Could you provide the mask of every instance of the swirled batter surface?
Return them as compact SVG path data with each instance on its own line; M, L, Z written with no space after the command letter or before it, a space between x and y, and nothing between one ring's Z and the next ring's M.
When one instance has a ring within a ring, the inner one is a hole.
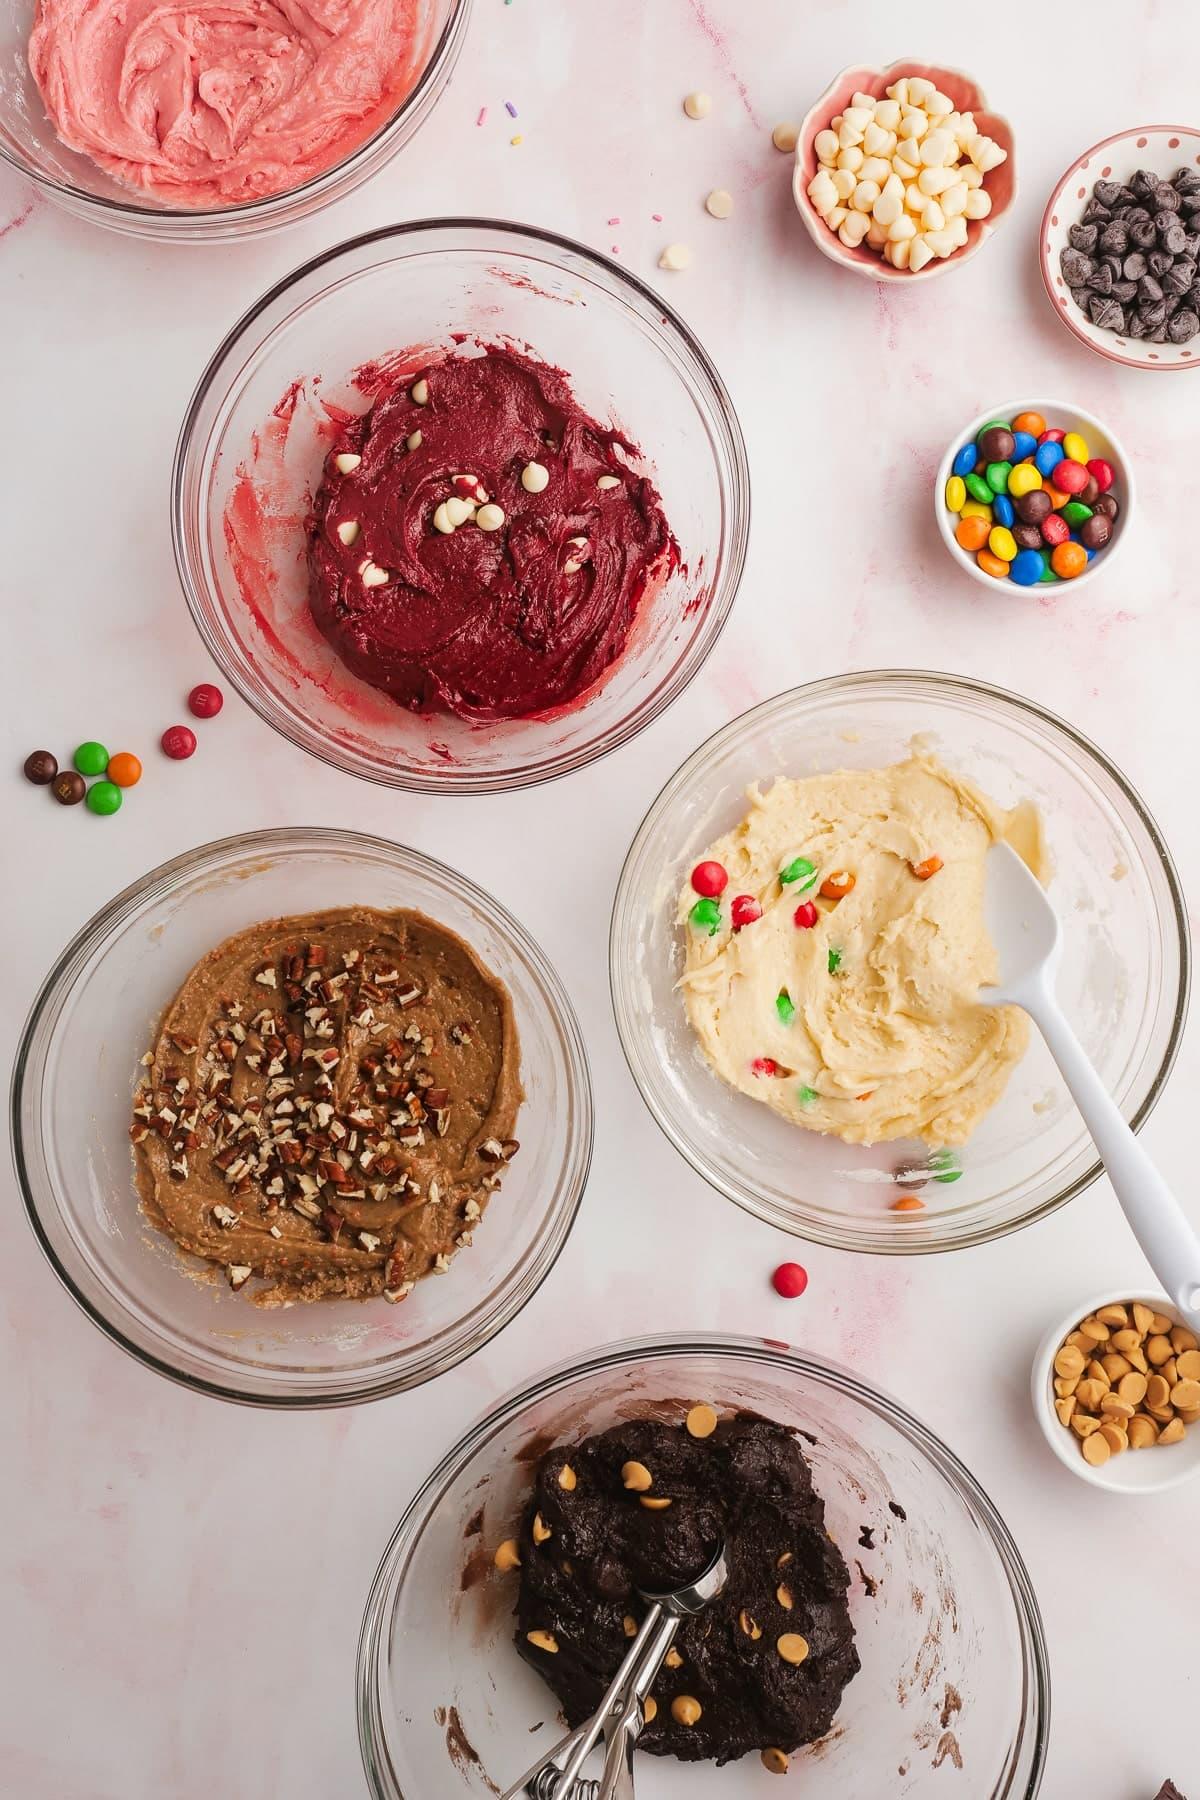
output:
M996 962L983 914L985 861L990 844L1008 837L1034 867L1040 859L1035 814L1025 805L1005 814L974 786L926 756L878 771L845 770L801 779L780 778L764 791L752 790L747 817L703 854L729 871L716 930L691 923L697 893L687 885L678 904L687 953L682 983L689 1019L713 1068L729 1084L803 1127L862 1144L917 1135L936 1147L962 1145L1000 1095L1029 1042L1024 1012L979 1004L979 988L995 979ZM735 931L733 901L751 895L762 915ZM841 873L854 879L843 899L822 896L821 886ZM799 926L797 909L812 906L816 920ZM921 880L931 860L942 865Z
M464 718L485 721L523 717L560 707L582 696L620 656L646 591L678 555L653 484L630 467L636 448L581 410L563 373L506 348L491 346L480 356L452 356L406 375L345 430L329 457L314 507L309 550L311 609L321 630L354 673L416 712L444 708ZM476 510L448 533L436 527L440 507L464 496ZM491 530L478 524L480 495L503 516ZM548 477L539 491L530 491L522 476L533 463Z
M177 207L213 208L248 202L301 185L344 158L400 105L427 58L430 32L424 0L51 0L40 0L29 46L29 64L59 137L113 176Z

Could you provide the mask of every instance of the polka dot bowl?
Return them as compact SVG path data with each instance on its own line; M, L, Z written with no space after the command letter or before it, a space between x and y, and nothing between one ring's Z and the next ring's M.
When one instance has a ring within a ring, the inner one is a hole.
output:
M1132 464L1114 433L1093 415L1060 400L1023 398L991 407L954 434L941 459L933 487L933 505L937 529L950 556L967 575L1001 597L1059 598L1067 589L1074 593L1108 569L1126 538L1136 499ZM1111 538L1081 574L1068 580L1022 587L1008 579L989 575L979 566L974 552L965 551L957 542L954 531L959 517L946 505L945 492L956 453L991 421L1010 420L1025 410L1038 412L1050 427L1077 433L1085 439L1091 457L1105 458L1114 468L1113 492L1120 508Z
M817 248L831 260L874 281L908 283L923 281L960 266L976 252L1008 211L1017 189L1013 131L1007 119L989 110L983 92L973 80L962 72L916 61L900 60L878 70L861 66L848 67L834 79L807 114L799 131L793 173L793 194L796 207ZM1007 160L987 175L986 188L992 200L992 211L985 219L970 222L966 244L946 259L936 258L917 272L895 269L865 243L851 249L825 222L808 196L808 187L818 167L814 138L848 105L856 91L882 97L887 87L904 77L919 77L933 81L959 111L972 110L980 130L1007 151Z
M1084 1460L1078 1436L1060 1422L1054 1408L1054 1359L1069 1333L1103 1305L1140 1303L1181 1323L1178 1311L1162 1293L1131 1288L1107 1291L1076 1307L1049 1329L1039 1345L1032 1368L1031 1389L1034 1411L1047 1443L1062 1465L1091 1486L1115 1493L1143 1496L1172 1489L1200 1474L1200 1426L1190 1426L1181 1442L1165 1447L1153 1445L1145 1449L1118 1454L1096 1467Z
M1077 339L1099 355L1128 367L1155 370L1183 370L1200 366L1200 335L1183 344L1157 344L1130 338L1096 326L1074 301L1060 268L1061 252L1068 247L1070 226L1078 222L1096 180L1126 181L1142 167L1169 179L1181 168L1200 167L1200 129L1166 125L1135 128L1101 141L1075 159L1056 185L1045 207L1039 237L1039 257L1043 283L1058 317Z

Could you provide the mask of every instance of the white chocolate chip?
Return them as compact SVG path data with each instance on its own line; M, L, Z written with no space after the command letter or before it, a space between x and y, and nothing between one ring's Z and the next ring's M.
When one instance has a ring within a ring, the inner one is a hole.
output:
M343 545L350 546L354 544L360 534L361 527L359 521L344 521L336 527L338 537Z
M703 91L695 91L688 94L683 100L683 110L690 119L700 120L708 116L711 111L712 103L710 95Z
M869 220L866 214L856 211L848 213L838 232L839 239L848 247L855 248L859 246L869 230Z
M839 151L836 164L838 169L846 170L857 175L865 163L865 154L861 147L856 145L851 145Z
M410 434L406 440L406 449L410 452L416 451L421 445L423 441L423 434L419 429Z
M734 203L731 194L725 189L714 189L707 196L705 202L706 211L713 217L717 219L724 219L729 217L733 210Z
M832 173L831 182L838 200L843 202L848 201L856 185L854 174L850 171L839 168Z
M485 532L491 532L497 530L504 524L506 515L501 507L493 503L486 503L477 510L475 517L475 522L479 528Z
M534 494L544 491L550 480L549 471L539 463L534 461L526 464L521 472L521 483L526 492Z
M814 142L814 149L820 163L830 166L836 162L839 148L837 134L828 128L817 132ZM777 147L784 150L785 146L778 143L774 132L773 137ZM793 131L793 141L790 148L794 149L796 140L793 127L789 129ZM776 127L776 133L782 128Z
M609 491L622 485L621 478L610 474L599 476L596 485L600 491Z
M447 535L453 533L455 527L450 517L447 503L443 502L435 509L432 522L435 529L440 533Z
M671 271L679 271L688 267L691 261L691 252L689 247L682 243L672 243L665 248L661 254L658 263L660 269Z
M772 132L772 141L775 148L781 152L790 154L795 151L799 136L799 126L791 122L781 122L775 126ZM825 160L819 149L818 154Z
M969 189L963 212L964 216L971 220L978 220L987 216L991 210L991 199L987 192L981 187Z
M860 179L851 198L851 208L864 213L869 213L880 196L881 191L876 181Z
M429 395L428 381L424 378L420 378L409 390L409 397L417 406L423 406L428 403Z
M446 515L453 529L468 522L474 515L475 510L472 504L459 496L453 496L444 503Z
M917 272L933 259L935 253L919 232L909 242L909 252L907 266L912 272Z
M337 454L334 459L335 466L340 473L347 475L353 472L361 465L362 457L358 454L346 452Z
M387 570L371 561L368 561L361 566L361 578L363 586L367 588L374 588L387 584L389 577Z

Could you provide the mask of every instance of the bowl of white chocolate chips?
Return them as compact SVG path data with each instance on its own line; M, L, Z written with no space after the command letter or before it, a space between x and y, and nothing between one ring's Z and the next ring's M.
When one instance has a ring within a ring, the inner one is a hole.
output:
M1016 188L1012 130L1005 119L987 110L983 92L963 73L924 64L898 62L879 72L858 66L842 71L809 112L798 135L793 181L795 203L818 249L832 259L877 281L928 277L965 260L978 249L1011 204Z

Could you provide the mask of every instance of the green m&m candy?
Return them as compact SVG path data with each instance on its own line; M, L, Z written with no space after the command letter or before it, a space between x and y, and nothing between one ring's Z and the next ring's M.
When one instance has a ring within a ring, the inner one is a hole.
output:
M94 783L89 789L86 796L86 804L94 814L105 816L116 813L122 805L122 791L113 781L101 780Z
M85 741L78 746L74 754L73 761L75 769L84 776L99 776L105 773L109 760L109 753L103 745L95 741Z
M1077 527L1082 524L1092 516L1092 509L1085 504L1078 500L1070 500L1061 509L1061 515L1071 527Z
M795 1016L796 1008L786 988L780 990L775 1002L776 1012L781 1022L786 1025L791 1023Z
M797 882L801 883L799 891L804 892L814 884L817 872L814 864L801 854L788 862L780 871L779 878L781 886L791 885Z
M1012 470L1012 464L1006 460L988 463L985 469L985 475L986 481L993 494L1001 495L1007 493L1009 476Z
M828 952L827 963L828 974L832 975L838 972L842 961L842 951L835 947L831 947Z
M961 1179L963 1173L954 1150L944 1149L932 1153L928 1160L935 1181L944 1184L949 1184Z
M973 499L983 504L989 504L994 497L993 491L986 480L978 474L971 472L964 479L964 485Z
M721 921L721 911L719 902L713 897L699 899L690 910L689 919L694 928L706 931L711 937L719 930Z
M797 1091L797 1101L803 1107L809 1106L818 1098L816 1090L807 1085L801 1085Z

